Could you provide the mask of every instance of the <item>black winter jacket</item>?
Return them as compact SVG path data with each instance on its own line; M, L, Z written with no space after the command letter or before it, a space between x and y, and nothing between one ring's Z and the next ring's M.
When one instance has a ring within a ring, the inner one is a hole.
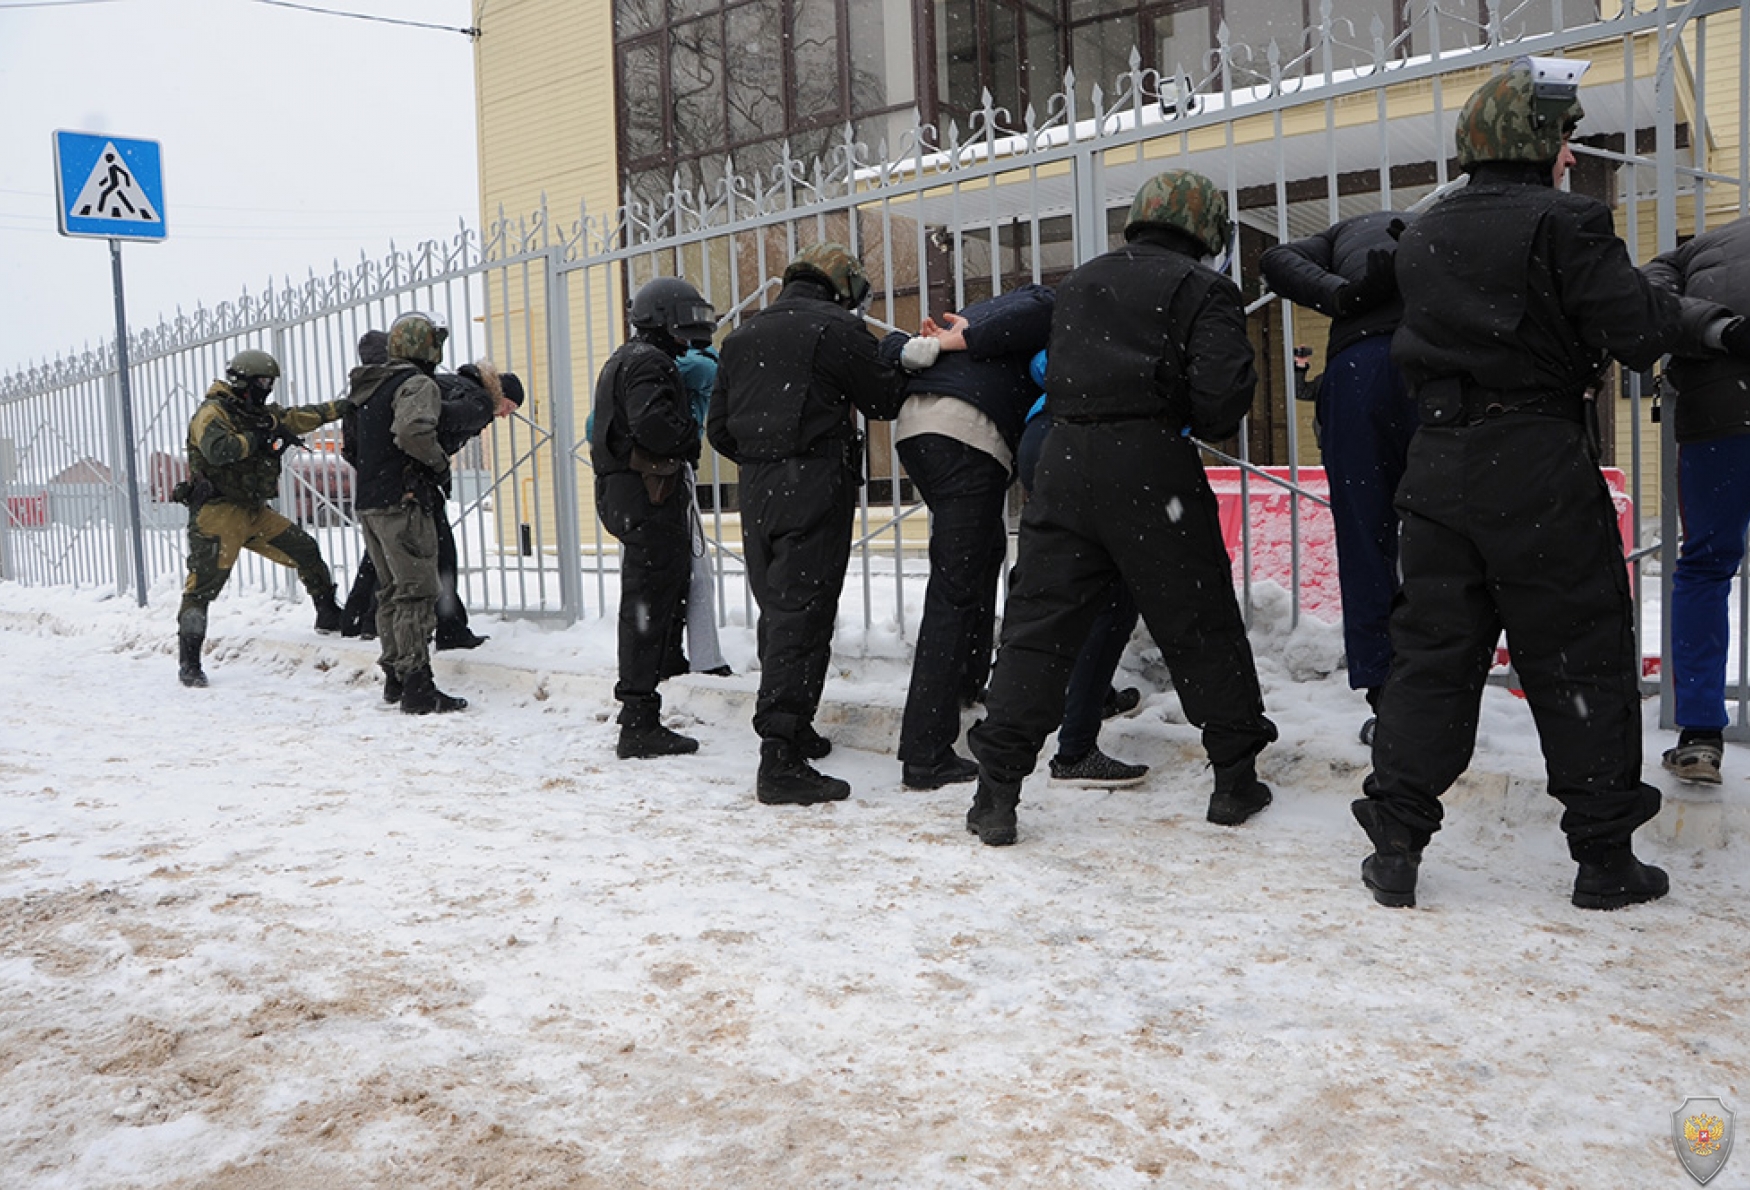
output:
M698 461L700 429L692 413L690 399L672 353L645 337L635 337L614 351L597 378L591 434L591 461L598 477L630 470L632 451L635 446L654 459Z
M1251 407L1257 379L1240 292L1228 278L1198 263L1188 248L1139 240L1104 254L1074 270L1058 287L1049 346L1046 386L1053 418L1062 421L1164 418L1189 426L1198 437L1214 441L1232 436Z
M933 366L908 376L906 396L925 394L951 396L976 407L995 424L1012 451L1017 446L1025 423L1026 412L1039 395L1028 371L1033 356L1047 346L1055 300L1051 289L1031 283L969 306L957 313L968 320L965 351L943 352ZM897 331L880 342L880 354L884 361L897 366L909 335Z
M1275 294L1332 318L1325 357L1327 363L1348 347L1370 336L1393 333L1401 321L1403 308L1401 296L1346 318L1338 315L1337 295L1346 283L1360 280L1366 275L1369 253L1378 248L1396 252L1397 242L1388 232L1393 220L1409 221L1410 217L1390 210L1368 213L1341 221L1314 235L1272 246L1263 253L1259 267Z
M877 421L895 418L904 399L906 373L878 357L877 343L857 315L836 305L829 288L807 278L788 282L772 305L750 317L724 340L708 416L707 435L714 449L736 463L771 462L799 456L823 455L842 448L853 437L852 406Z
M1644 265L1643 272L1654 284L1667 291L1684 296L1685 333L1667 372L1675 388L1675 433L1678 443L1689 443L1750 433L1750 360L1707 349L1700 339L1708 324L1733 314L1750 315L1750 218L1744 218L1701 235Z
M1392 355L1412 387L1452 376L1484 389L1513 394L1580 397L1611 356L1635 369L1646 369L1676 342L1680 329L1678 300L1653 286L1632 266L1606 207L1593 198L1554 189L1544 168L1493 163L1480 166L1468 185L1434 205L1403 233L1397 253L1397 278L1404 302L1404 320L1393 341Z

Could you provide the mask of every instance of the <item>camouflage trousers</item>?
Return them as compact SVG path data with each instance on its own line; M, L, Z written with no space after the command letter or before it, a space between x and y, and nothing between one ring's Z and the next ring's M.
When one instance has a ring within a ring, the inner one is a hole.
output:
M179 633L204 637L207 625L207 607L225 585L240 553L246 549L283 566L294 567L312 597L332 592L333 578L312 536L270 507L240 505L222 501L209 501L190 516L188 570L178 616Z
M362 510L360 516L368 553L380 577L376 625L381 667L401 678L430 667L430 643L436 624L436 602L439 590L437 525L432 515L416 504L407 503L386 509Z

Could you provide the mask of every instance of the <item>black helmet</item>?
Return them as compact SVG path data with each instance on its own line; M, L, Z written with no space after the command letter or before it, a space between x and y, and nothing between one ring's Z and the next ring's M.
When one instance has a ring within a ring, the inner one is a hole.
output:
M710 338L716 331L716 316L713 308L694 286L680 277L657 277L643 285L633 297L630 309L630 321L633 327L645 330L664 330L673 338L683 343Z

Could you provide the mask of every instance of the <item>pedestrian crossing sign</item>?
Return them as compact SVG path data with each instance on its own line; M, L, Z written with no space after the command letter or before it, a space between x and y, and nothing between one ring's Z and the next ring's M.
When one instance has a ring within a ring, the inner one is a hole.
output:
M59 223L61 235L153 241L166 239L167 230L163 205L164 185L159 142L99 134L61 131L54 132Z

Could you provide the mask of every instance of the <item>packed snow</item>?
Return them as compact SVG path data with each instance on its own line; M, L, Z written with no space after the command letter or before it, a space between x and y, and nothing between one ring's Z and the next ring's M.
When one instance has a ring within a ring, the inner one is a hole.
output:
M822 726L841 746L820 767L853 782L850 802L810 808L763 808L753 800L752 633L737 621L723 643L738 676L671 681L668 722L702 738L697 756L625 763L613 757L611 621L562 628L476 617L482 649L437 655L439 685L473 702L460 716L407 717L381 703L372 644L313 635L309 607L243 591L214 604L204 691L176 684L173 584L160 584L143 610L129 596L0 584L0 746L0 1186L13 1190L367 1187L1677 1187L1692 1184L1674 1154L1670 1114L1690 1096L1717 1095L1739 1110L1750 1044L1743 826L1750 752L1729 746L1724 793L1674 799L1637 847L1673 875L1668 899L1614 913L1579 911L1525 703L1491 687L1476 761L1425 861L1418 910L1376 907L1357 878L1366 841L1347 813L1369 760L1355 736L1366 706L1344 683L1335 628L1290 617L1266 587L1253 630L1269 707L1284 736L1260 761L1276 804L1237 830L1203 821L1210 776L1147 642L1134 644L1125 679L1148 693L1136 716L1107 724L1105 750L1155 767L1142 787L1110 793L1027 783L1017 847L984 848L962 828L971 787L905 792L891 750L905 683L905 643L894 627L842 623ZM1737 1153L1713 1185L1750 1186L1750 1153ZM1649 780L1668 740L1646 707Z

